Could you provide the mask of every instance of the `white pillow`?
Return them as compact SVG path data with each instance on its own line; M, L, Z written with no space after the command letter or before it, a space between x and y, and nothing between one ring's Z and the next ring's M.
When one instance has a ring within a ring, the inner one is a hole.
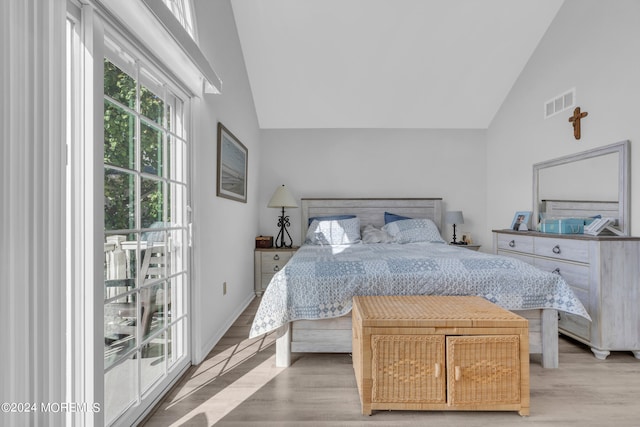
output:
M366 225L362 232L362 239L363 243L371 244L374 243L391 243L395 241L395 240L390 234L383 230L379 229L372 225Z
M383 226L382 229L390 234L399 243L426 242L432 242L445 243L441 236L435 223L429 219L407 219L392 222Z
M308 229L305 240L306 244L325 245L342 245L356 243L360 242L360 221L358 217L354 218L335 220L313 220Z

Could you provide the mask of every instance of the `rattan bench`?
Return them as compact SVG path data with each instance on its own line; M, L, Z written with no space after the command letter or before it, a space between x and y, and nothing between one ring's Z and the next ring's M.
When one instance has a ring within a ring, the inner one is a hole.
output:
M373 410L465 410L518 411L520 415L529 415L530 402L529 391L528 321L479 297L455 296L362 296L353 298L353 361L363 413L369 416Z

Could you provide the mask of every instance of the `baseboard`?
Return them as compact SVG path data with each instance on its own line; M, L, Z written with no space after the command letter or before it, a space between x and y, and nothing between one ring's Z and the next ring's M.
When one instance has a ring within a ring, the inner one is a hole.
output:
M194 354L192 362L193 365L197 365L201 363L230 328L253 300L256 296L252 291L235 312L231 315L214 336L210 339L199 349L198 354Z

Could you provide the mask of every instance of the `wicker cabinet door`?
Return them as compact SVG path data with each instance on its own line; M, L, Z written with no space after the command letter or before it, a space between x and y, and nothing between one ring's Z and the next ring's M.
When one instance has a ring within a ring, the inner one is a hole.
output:
M372 357L372 402L399 403L445 403L446 396L445 353L445 337L441 335L371 335Z
M520 383L521 372L519 335L497 335L495 336L448 336L446 341L447 351L447 384L448 405L516 404L521 402Z

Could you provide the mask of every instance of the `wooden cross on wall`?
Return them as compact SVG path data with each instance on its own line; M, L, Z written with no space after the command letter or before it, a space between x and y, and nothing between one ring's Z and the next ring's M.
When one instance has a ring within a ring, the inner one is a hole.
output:
M576 107L574 110L573 116L568 119L569 122L572 122L574 130L574 135L575 139L579 140L581 136L580 120L588 115L588 112L582 112L581 114L580 107Z

